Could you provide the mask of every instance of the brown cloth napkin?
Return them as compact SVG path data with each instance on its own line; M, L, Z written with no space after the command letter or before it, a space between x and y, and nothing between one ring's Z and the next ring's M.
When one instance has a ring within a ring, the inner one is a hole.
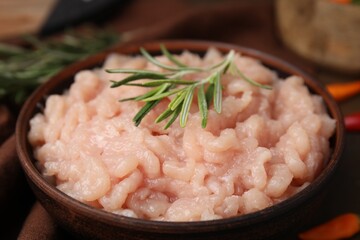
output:
M17 232L20 230L22 222L29 208L34 203L34 199L27 185L17 157L15 146L15 137L11 136L8 140L3 143L0 148L0 217L1 215L0 225L1 229L0 234L0 239L15 239ZM0 129L6 129L3 125Z
M156 1L138 0L130 2L119 14L116 18L111 20L108 24L121 32L128 31L125 35L129 41L159 39L197 39L219 41L255 48L280 57L308 70L313 70L312 66L284 48L276 36L276 29L274 21L273 1L267 1L194 1L183 1L179 0L173 1L160 0ZM40 204L36 202L27 185L16 154L14 136L12 136L1 145L0 152L0 203L2 223L1 224L0 239L13 239L17 238L22 240L39 239L71 239L70 235L60 228L49 216ZM13 130L14 125L8 112L2 107L1 115L5 118L0 124L0 141Z

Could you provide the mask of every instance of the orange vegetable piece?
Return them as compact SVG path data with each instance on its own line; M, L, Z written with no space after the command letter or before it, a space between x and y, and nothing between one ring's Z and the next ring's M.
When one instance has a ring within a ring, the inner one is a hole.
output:
M348 238L354 235L360 231L360 220L358 215L353 213L347 213L338 216L329 221L322 224L309 230L299 234L299 238L303 240L335 240L339 239Z
M351 0L331 0L331 2L342 4L350 4L351 2Z
M360 80L356 81L355 81L343 83L338 83L328 84L327 87L328 90L335 100L340 101L347 99L359 93L360 93Z

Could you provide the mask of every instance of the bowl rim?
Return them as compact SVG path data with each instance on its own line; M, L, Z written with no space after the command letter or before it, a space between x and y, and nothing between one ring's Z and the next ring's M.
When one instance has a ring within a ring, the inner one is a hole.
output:
M16 125L16 146L21 165L26 174L26 177L48 196L54 199L65 207L70 209L80 215L98 219L100 222L114 226L124 227L136 230L166 233L184 229L188 232L218 231L227 229L234 224L239 227L269 221L274 218L286 213L293 207L312 199L326 182L330 179L338 165L344 145L344 129L343 118L338 105L328 92L324 86L302 70L283 60L263 52L253 49L232 44L211 41L191 40L156 40L154 41L148 41L120 44L110 49L90 57L84 60L71 65L50 79L35 90L22 107ZM148 220L128 217L119 215L89 206L65 194L49 183L45 179L40 173L32 161L33 157L27 138L27 134L29 129L29 120L33 116L36 105L43 97L45 93L51 92L62 80L67 80L77 72L83 69L92 69L97 65L103 63L107 55L113 52L134 55L139 54L139 47L142 46L151 53L160 52L159 47L161 43L165 45L169 51L174 52L182 51L186 49L192 52L200 52L204 53L209 47L214 47L224 53L232 49L246 56L250 56L259 60L264 64L273 68L278 69L291 75L300 75L304 80L306 85L314 92L322 96L325 104L333 118L337 120L336 125L334 144L330 158L326 166L311 184L293 196L281 202L262 210L247 214L228 218L204 221L180 222L175 222Z

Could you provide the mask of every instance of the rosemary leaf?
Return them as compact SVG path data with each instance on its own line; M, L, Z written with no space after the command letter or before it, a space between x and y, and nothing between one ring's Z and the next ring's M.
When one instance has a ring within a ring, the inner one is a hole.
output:
M154 95L161 90L162 90L162 86L160 86L160 87L152 89L153 90L149 91L146 93L145 94L134 97L127 98L123 99L120 99L119 102L123 102L132 100L139 101L140 101L146 98L150 97Z
M138 73L145 74L160 74L159 72L147 70L137 69L106 69L105 71L109 73L121 73L136 74L140 74ZM165 76L168 74L164 73L160 73Z
M198 104L199 110L202 120L202 128L205 128L207 124L208 112L208 107L206 98L204 89L204 85L200 85L198 89Z
M182 85L190 85L194 84L194 81L179 80L173 79L155 79L157 80L152 80L147 82L141 83L127 83L122 85L125 85L130 86L147 87L154 87L162 85L165 83L168 83ZM114 83L115 81L109 80Z
M182 107L181 106L179 107L173 111L172 115L170 119L165 126L164 129L168 129L173 123L177 118L179 115L181 111Z
M135 126L138 126L141 122L144 117L162 100L157 100L155 101L147 102L140 110L135 116L133 119L133 121L135 124Z
M143 87L152 88L154 87L162 85L160 84L149 85L145 85L142 83L127 83L123 85L128 86L132 86Z
M177 67L174 67L166 65L160 62L149 54L144 48L140 48L140 51L145 58L150 62L157 66L166 70L175 71L177 71L182 70Z
M178 93L176 97L169 103L168 107L173 111L180 106L180 103L181 105L185 97L186 93L186 91L181 91L183 92Z
M125 98L118 100L119 102L123 102L136 100L137 97L131 97L129 98ZM140 97L139 95L138 97Z
M213 94L214 104L214 108L217 113L221 113L222 103L222 86L220 81L221 79L220 74L221 73L217 72L214 78L214 89Z
M165 79L166 77L165 75L157 73L136 73L134 74L129 76L122 80L117 82L113 82L111 86L111 88L119 87L120 86L128 83L134 81L144 79Z
M169 117L169 116L173 114L174 110L173 112L170 108L168 108L163 112L156 118L155 123L158 123L164 120Z
M208 71L216 69L226 64L227 63L232 61L235 53L234 52L232 49L227 55L224 60L223 60L217 64L214 65L208 68Z
M158 123L166 119L170 118L164 128L168 129L179 116L179 122L181 127L185 127L187 122L193 100L195 89L197 89L197 103L201 120L201 126L205 129L208 119L208 108L213 101L214 109L220 115L222 108L222 90L221 77L229 72L231 75L238 76L252 84L259 87L270 89L270 86L260 84L245 76L236 66L234 62L235 55L235 51L231 50L224 58L221 62L206 68L195 68L187 66L179 61L176 57L169 52L164 45L160 46L162 52L175 66L170 66L162 63L148 53L145 49L141 48L140 51L146 59L166 72L131 69L111 69L106 71L110 73L126 73L131 75L119 81L112 81L112 87L118 87L122 85L126 85L153 88L146 93L132 98L124 99L122 101L132 100L145 102L145 104L136 115L134 118L135 125L138 126L147 113L153 108L162 100L170 96L175 95L168 105L167 109L156 118L155 123ZM191 81L185 80L185 76L197 72L208 73L208 75L198 80ZM145 82L133 82L141 79L145 80Z
M210 104L213 98L214 88L214 84L209 84L209 85L205 93L206 100L207 106L210 106Z
M143 82L143 86L147 87L152 86L157 86L166 83L170 83L180 85L190 85L194 84L194 81L181 80L173 79L159 79L151 81L144 83Z
M25 53L26 51L25 49L12 45L8 44L0 43L0 56L5 56L7 57L14 56Z
M180 71L180 72L184 70L191 71L203 71L203 70L199 68L187 67L175 67L164 64L159 61L150 55L144 48L140 48L140 51L145 58L150 62L159 67L166 70L178 72Z
M186 90L186 94L184 98L180 114L180 126L184 128L187 122L188 116L192 102L193 97L194 93L194 90L195 86L193 85L187 88L189 89Z
M242 73L238 67L234 64L233 64L229 67L232 69L233 75L237 75L239 76L246 81L251 84L258 87L270 90L273 88L271 86L262 84L252 80L253 79L248 78L245 74Z
M155 95L159 93L161 93L166 90L169 86L168 85L164 85L162 86L158 86L158 87L151 90L146 93L135 98L136 101L139 101L144 100Z
M181 89L174 89L174 90L162 92L163 93L159 93L150 97L143 99L141 100L147 102L156 100L165 98L166 97L170 96L181 91Z
M179 67L182 67L183 68L188 66L184 64L177 60L166 48L162 43L160 46L160 48L163 54L164 55L172 62Z
M0 43L0 87L3 91L0 100L4 100L10 104L21 105L26 99L29 94L38 86L59 72L65 67L74 62L85 58L88 56L103 50L109 47L119 40L119 34L102 31L104 32L93 29L89 29L90 31L78 33L66 33L61 37L45 39L39 39L33 36L27 36L23 38L26 43L26 47L4 44Z

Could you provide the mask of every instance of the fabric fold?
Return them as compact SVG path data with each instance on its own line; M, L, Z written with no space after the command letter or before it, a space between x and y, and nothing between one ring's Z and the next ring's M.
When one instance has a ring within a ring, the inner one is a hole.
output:
M29 188L19 162L16 151L15 140L15 136L13 135L1 145L0 150L0 207L1 225L5 231L1 234L5 234L3 239L13 239L16 237L16 233L20 230L22 224L30 208L34 201L34 197Z
M56 240L65 239L69 240L73 238L67 235L67 233L60 228L49 215L39 202L36 202L31 209L26 219L18 236L18 240Z

